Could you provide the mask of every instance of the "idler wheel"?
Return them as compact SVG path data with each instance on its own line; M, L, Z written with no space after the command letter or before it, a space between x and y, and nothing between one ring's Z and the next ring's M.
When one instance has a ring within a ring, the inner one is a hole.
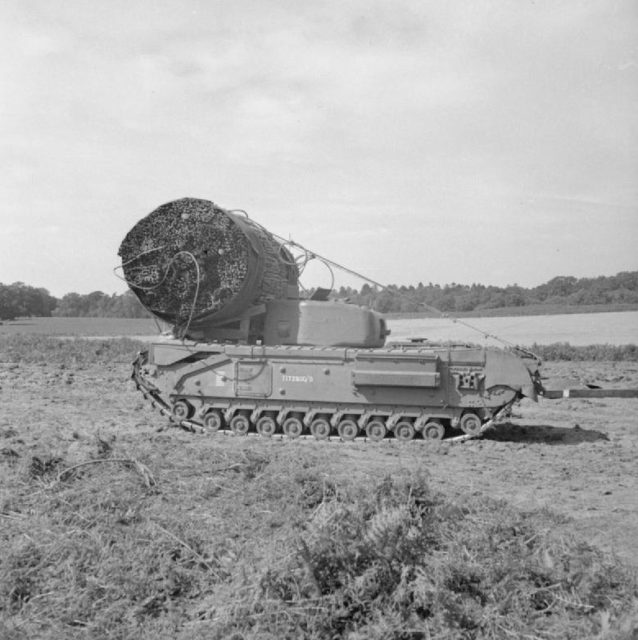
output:
M474 437L480 433L482 426L481 420L477 414L469 412L471 413L466 413L461 417L459 425L463 432Z
M345 419L340 422L337 427L338 433L342 440L347 441L353 441L357 436L359 431L359 427L355 421L351 419Z
M185 400L179 400L174 403L172 410L172 416L176 421L180 422L184 420L188 420L191 416L193 412L192 406Z
M431 440L441 440L445 433L445 428L443 424L437 421L433 420L426 423L424 427L422 432L424 439Z
M314 438L318 440L325 440L329 438L331 430L331 426L328 420L321 418L317 418L311 422L310 427L310 431Z
M412 423L405 420L403 420L398 422L395 426L394 431L395 437L399 440L404 441L408 441L413 439L415 435L415 429Z
M236 414L230 421L230 427L234 434L238 436L244 436L248 433L250 426L250 422L247 416L240 414Z
M206 430L212 433L216 432L222 427L223 423L223 419L220 412L216 410L212 410L207 412L203 418L203 425Z
M377 442L385 438L387 430L383 421L382 420L374 419L369 422L366 427L366 434L368 438L372 441Z
M274 418L270 416L263 416L259 418L256 424L256 429L259 434L264 437L271 437L275 433L277 428L277 424Z
M283 424L283 431L286 436L293 439L298 438L302 434L303 430L303 423L299 418L295 417L290 417L285 420Z

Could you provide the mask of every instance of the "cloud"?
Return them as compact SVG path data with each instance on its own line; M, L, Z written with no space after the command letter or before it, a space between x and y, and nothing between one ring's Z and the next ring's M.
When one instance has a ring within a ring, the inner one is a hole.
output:
M484 279L512 264L518 281L554 275L539 270L537 258L551 231L582 246L597 240L602 246L596 266L572 253L564 263L553 262L545 268L575 273L636 264L628 238L635 237L638 163L638 71L637 62L638 11L632 2L532 2L428 3L409 1L312 2L238 0L232 3L145 1L127 3L116 0L106 3L5 2L2 9L0 70L6 80L0 127L3 143L3 216L37 226L49 221L66 231L55 252L70 255L80 238L99 259L88 258L97 287L118 287L109 274L119 241L133 223L163 201L188 195L213 198L223 205L250 209L260 222L301 239L307 232L325 253L385 272L395 283L415 277L412 263L428 256L430 274L424 280ZM584 214L577 202L598 203L586 209L614 217L606 227L573 228ZM4 250L11 271L19 263L17 243ZM72 289L78 268L69 268L61 281Z

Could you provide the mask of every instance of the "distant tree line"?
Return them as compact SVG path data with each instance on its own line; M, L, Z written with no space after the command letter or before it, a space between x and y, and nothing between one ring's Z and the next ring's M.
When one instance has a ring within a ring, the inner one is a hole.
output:
M55 297L51 296L47 290L43 288L35 288L27 285L21 282L16 282L9 285L0 284L0 320L12 319L25 316L51 316L53 311L56 307L58 301Z
M149 312L145 309L134 294L130 291L120 294L109 295L99 291L95 291L84 295L73 293L68 293L62 297L52 315L60 317L109 317L132 318L144 318L149 316Z
M638 304L638 270L610 276L578 279L570 276L559 276L537 287L525 288L516 284L500 287L479 284L465 285L453 283L444 285L419 283L415 286L394 285L382 291L366 283L359 289L343 287L333 293L334 297L373 308L383 313L424 311L427 305L448 313L534 305L585 305ZM127 318L148 317L148 313L131 291L109 295L97 290L88 294L68 293L58 300L43 288L36 288L17 282L9 285L0 284L0 320L29 316L91 317L118 317Z
M488 286L480 284L465 285L453 283L442 286L430 283L413 286L397 285L381 290L365 283L359 290L343 286L335 293L336 297L373 308L383 313L396 312L413 312L422 311L428 306L447 312L461 312L508 307L520 307L532 305L563 305L638 304L638 271L618 273L614 276L604 276L578 279L570 276L559 276L537 287L525 288L515 284L504 287Z
M88 294L68 293L59 299L49 294L47 289L30 287L21 282L7 285L0 283L0 320L10 320L20 317L48 317L52 316L69 317L104 317L141 318L150 316L132 292L128 291L122 294L114 294L110 295L97 291Z

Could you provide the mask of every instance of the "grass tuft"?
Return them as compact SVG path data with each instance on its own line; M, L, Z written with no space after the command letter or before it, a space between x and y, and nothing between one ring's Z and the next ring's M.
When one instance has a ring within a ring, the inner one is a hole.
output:
M594 638L610 620L623 621L638 594L636 577L585 544L552 535L552 514L520 514L501 503L489 500L458 505L432 495L424 481L386 479L368 492L355 487L324 502L309 516L300 534L301 543L283 565L273 563L265 569L257 586L238 603L225 611L213 637L267 638L272 637L343 638L474 638L529 637Z
M563 520L546 510L522 513L492 499L473 496L455 501L433 492L418 469L375 479L330 473L329 450L271 444L220 449L192 445L167 460L158 436L156 444L122 457L121 445L114 446L112 455L68 465L63 452L44 473L23 473L34 465L26 459L12 468L15 495L1 507L0 612L3 637L74 638L325 638L503 638L507 637L568 638L622 638L622 629L634 623L638 586L637 575L581 541L552 533Z

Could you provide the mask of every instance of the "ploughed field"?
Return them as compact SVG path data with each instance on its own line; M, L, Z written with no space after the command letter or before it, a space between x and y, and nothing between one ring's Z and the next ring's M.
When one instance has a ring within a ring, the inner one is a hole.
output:
M0 339L0 637L7 638L474 638L631 638L638 627L638 444L637 399L523 401L509 418L479 440L464 442L319 442L193 435L171 427L142 400L129 381L131 363L139 344L130 340L67 340L26 336ZM638 387L638 362L550 362L544 366L548 389L593 383L614 387Z

